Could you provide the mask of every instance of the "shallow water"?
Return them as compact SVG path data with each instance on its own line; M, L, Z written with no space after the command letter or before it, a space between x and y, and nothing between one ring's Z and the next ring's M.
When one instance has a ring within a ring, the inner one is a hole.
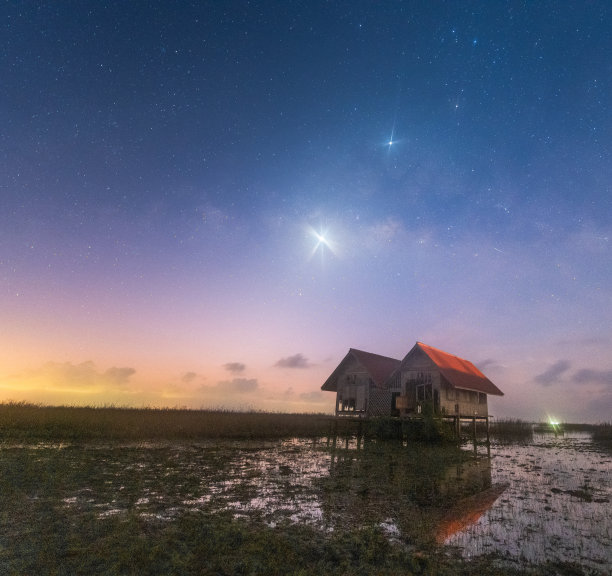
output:
M612 571L612 455L599 450L593 445L590 435L585 433L569 433L562 436L536 435L530 445L520 446L514 445L492 448L491 468L493 484L508 484L507 488L494 504L472 525L446 539L445 544L459 547L465 557L494 552L518 562L542 563L547 561L572 562L608 573Z
M307 524L327 532L376 525L396 544L415 548L433 540L466 557L495 553L514 565L571 562L612 574L612 455L595 449L588 434L568 434L560 437L537 435L529 445L491 446L491 457L481 454L459 462L442 449L372 442L364 444L351 437L342 441L293 439L289 441L209 442L178 444L0 446L0 477L6 488L19 485L18 496L33 502L46 502L67 512L103 520L132 513L152 522L170 522L179 515L197 511L213 514L229 510L236 516L275 526L286 524ZM19 525L10 527L18 536Z

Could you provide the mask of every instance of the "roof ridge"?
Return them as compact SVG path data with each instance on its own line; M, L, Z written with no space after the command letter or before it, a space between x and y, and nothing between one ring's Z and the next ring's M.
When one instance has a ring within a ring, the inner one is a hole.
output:
M423 346L437 351L448 356L450 356L470 363L473 364L472 362L462 357L455 354L449 353L441 349L424 343L425 342L417 341L417 344L419 344Z

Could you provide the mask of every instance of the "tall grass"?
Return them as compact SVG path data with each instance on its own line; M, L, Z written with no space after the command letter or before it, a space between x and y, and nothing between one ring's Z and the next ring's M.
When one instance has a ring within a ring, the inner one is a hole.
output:
M594 441L606 446L612 449L612 423L605 423L593 427L592 432L592 436Z
M23 441L134 440L227 438L231 439L300 437L312 437L328 434L331 427L331 417L320 414L289 414L216 410L167 409L143 408L47 406L24 403L2 403L0 407L0 438Z
M527 442L532 440L533 436L533 427L531 423L518 419L503 419L493 421L490 425L490 437L501 443Z

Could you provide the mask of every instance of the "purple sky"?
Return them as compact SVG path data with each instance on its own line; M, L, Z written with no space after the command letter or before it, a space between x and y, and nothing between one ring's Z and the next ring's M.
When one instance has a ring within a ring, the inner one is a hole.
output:
M401 359L418 340L473 361L507 395L490 400L494 416L593 422L610 421L612 410L612 264L609 241L612 225L612 59L612 8L608 3L508 2L242 2L146 3L68 1L52 4L11 2L0 8L0 399L54 403L249 408L284 411L332 411L335 398L319 388L351 346Z

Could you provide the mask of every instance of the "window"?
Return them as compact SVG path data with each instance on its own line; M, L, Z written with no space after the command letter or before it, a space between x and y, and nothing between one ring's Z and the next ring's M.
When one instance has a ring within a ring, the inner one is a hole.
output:
M479 393L478 400L479 404L484 405L482 404L487 404L487 395L483 393Z
M432 400L433 396L433 391L432 384L421 384L416 386L417 400L419 402L428 401Z
M355 409L355 398L346 398L343 400L342 409L344 411L354 411Z

